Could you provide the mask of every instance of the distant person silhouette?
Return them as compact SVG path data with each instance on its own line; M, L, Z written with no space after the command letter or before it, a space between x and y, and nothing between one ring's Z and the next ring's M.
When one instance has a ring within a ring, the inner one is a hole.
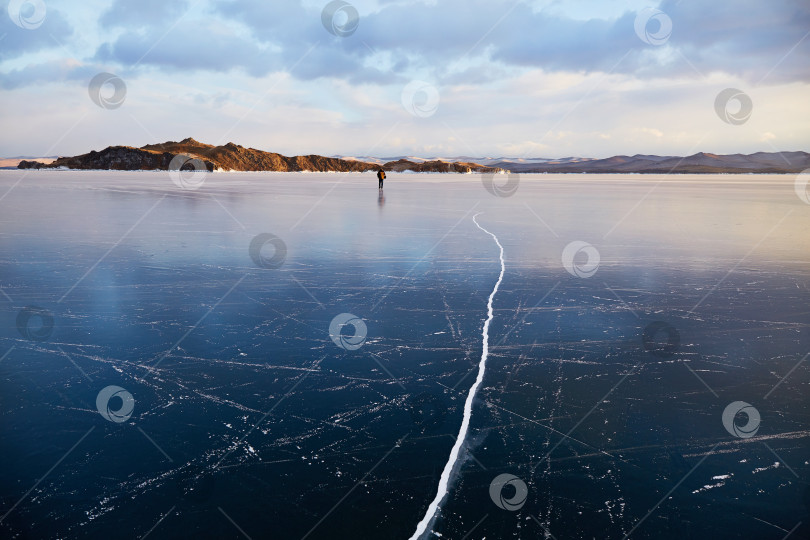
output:
M386 178L384 170L380 168L377 173L378 183L378 189L382 191L383 187L384 179Z

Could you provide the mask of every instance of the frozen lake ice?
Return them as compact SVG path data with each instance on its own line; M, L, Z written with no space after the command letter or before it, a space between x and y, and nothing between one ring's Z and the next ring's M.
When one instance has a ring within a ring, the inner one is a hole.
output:
M493 300L488 359L448 491L428 529L448 538L782 538L788 533L807 535L810 522L810 360L810 206L796 196L792 175L522 175L514 193L505 188L486 190L479 175L390 174L380 195L374 174L215 173L198 185L176 186L167 172L0 171L0 420L0 537L91 538L103 536L317 539L410 538L433 500L461 425L465 400L478 372L487 302L501 271L498 245L472 221L496 235L504 250L504 278Z

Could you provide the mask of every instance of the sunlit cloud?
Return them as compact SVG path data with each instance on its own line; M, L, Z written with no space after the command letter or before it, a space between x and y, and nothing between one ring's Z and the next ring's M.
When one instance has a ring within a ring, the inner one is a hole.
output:
M761 151L763 142L778 141L782 150L806 149L810 140L810 109L805 98L810 82L810 6L787 0L746 5L725 1L702 4L664 0L658 3L536 0L521 2L450 1L434 2L356 1L357 25L344 35L328 30L321 16L325 2L242 0L73 2L49 0L45 17L38 29L23 29L9 17L0 17L0 82L4 123L20 127L0 137L4 154L76 153L111 144L143 144L191 136L211 143L232 141L288 154L405 155L436 152L444 155L593 156L633 153L684 154L702 140L700 150L732 153ZM99 72L113 73L128 84L127 100L117 111L103 115L87 97L87 84ZM717 94L727 88L739 88L752 98L753 112L743 125L730 126L717 118L713 106ZM402 106L402 92L414 81L427 81L438 97L429 114L413 114ZM662 28L642 17L646 7L655 7L669 26Z

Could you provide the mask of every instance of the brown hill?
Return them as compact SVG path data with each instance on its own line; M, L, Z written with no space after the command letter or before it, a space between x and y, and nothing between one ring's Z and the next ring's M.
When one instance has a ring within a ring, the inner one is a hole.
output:
M61 157L49 164L45 164L32 161L21 161L17 168L24 169L37 169L65 167L71 169L137 170L168 170L170 162L177 155L169 152L161 152L124 146L111 146L99 152L95 151L74 157ZM215 164L204 160L207 169L211 171L215 170Z
M19 164L19 168L53 168L64 167L74 169L143 170L167 170L172 159L180 154L201 160L209 170L258 171L335 171L339 172L362 171L376 169L377 165L312 155L306 156L287 157L279 154L244 147L231 143L219 147L199 142L189 137L179 142L169 142L136 148L125 146L111 146L99 152L93 151L89 153L73 157L61 157L52 163L47 165L29 161L24 161Z
M99 152L95 151L73 157L61 157L48 165L32 161L23 161L17 166L22 169L34 169L66 167L72 169L141 170L167 170L175 156L182 155L201 160L209 171L219 170L232 171L276 171L285 172L302 171L325 172L362 172L380 169L378 164L313 155L288 157L280 154L244 147L231 142L221 146L214 146L188 138L178 142L173 141L136 148L125 146L111 146ZM384 164L383 168L389 171L442 172L496 172L498 169L471 163L448 163L440 161L421 163L401 160Z
M506 172L502 169L480 165L476 163L462 162L446 162L439 160L418 163L405 159L398 159L400 160L387 162L382 166L385 170L397 172L408 171L418 172L463 173L487 173Z

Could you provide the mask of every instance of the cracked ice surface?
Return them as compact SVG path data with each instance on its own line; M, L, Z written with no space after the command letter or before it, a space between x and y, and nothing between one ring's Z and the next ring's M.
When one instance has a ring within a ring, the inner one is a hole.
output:
M220 508L252 538L404 538L411 534L432 500L459 429L465 397L475 380L489 295L499 271L497 246L472 223L473 214L504 246L505 274L493 308L487 371L477 394L456 478L432 528L444 537L515 538L552 534L558 538L623 537L681 480L682 484L634 531L634 537L781 537L809 512L801 500L808 481L808 363L810 256L810 208L795 196L791 176L523 176L515 197L495 198L471 175L390 175L381 199L373 175L305 174L214 174L196 191L178 190L164 172L2 171L0 180L0 272L0 357L1 452L0 516L19 503L0 523L3 536L92 537L121 533L143 536L164 516L149 538L201 535L226 538L236 532ZM498 508L488 494L491 480L502 473L514 474L528 485L528 498L516 513ZM740 400L756 406L763 420L754 438L733 437L720 419L727 404ZM96 395L109 384L125 388L136 401L131 419L111 423L96 411ZM340 349L329 335L330 321L346 312L364 319L369 335L356 351ZM560 254L573 241L589 242L601 255L596 274L584 279L565 271ZM38 306L54 314L53 332L42 342L23 338L15 323L25 306ZM263 232L278 236L287 248L281 268L261 268L250 258L250 241ZM681 339L674 354L653 354L644 348L643 329L656 320L676 328ZM43 475L92 428L88 435L43 479Z

